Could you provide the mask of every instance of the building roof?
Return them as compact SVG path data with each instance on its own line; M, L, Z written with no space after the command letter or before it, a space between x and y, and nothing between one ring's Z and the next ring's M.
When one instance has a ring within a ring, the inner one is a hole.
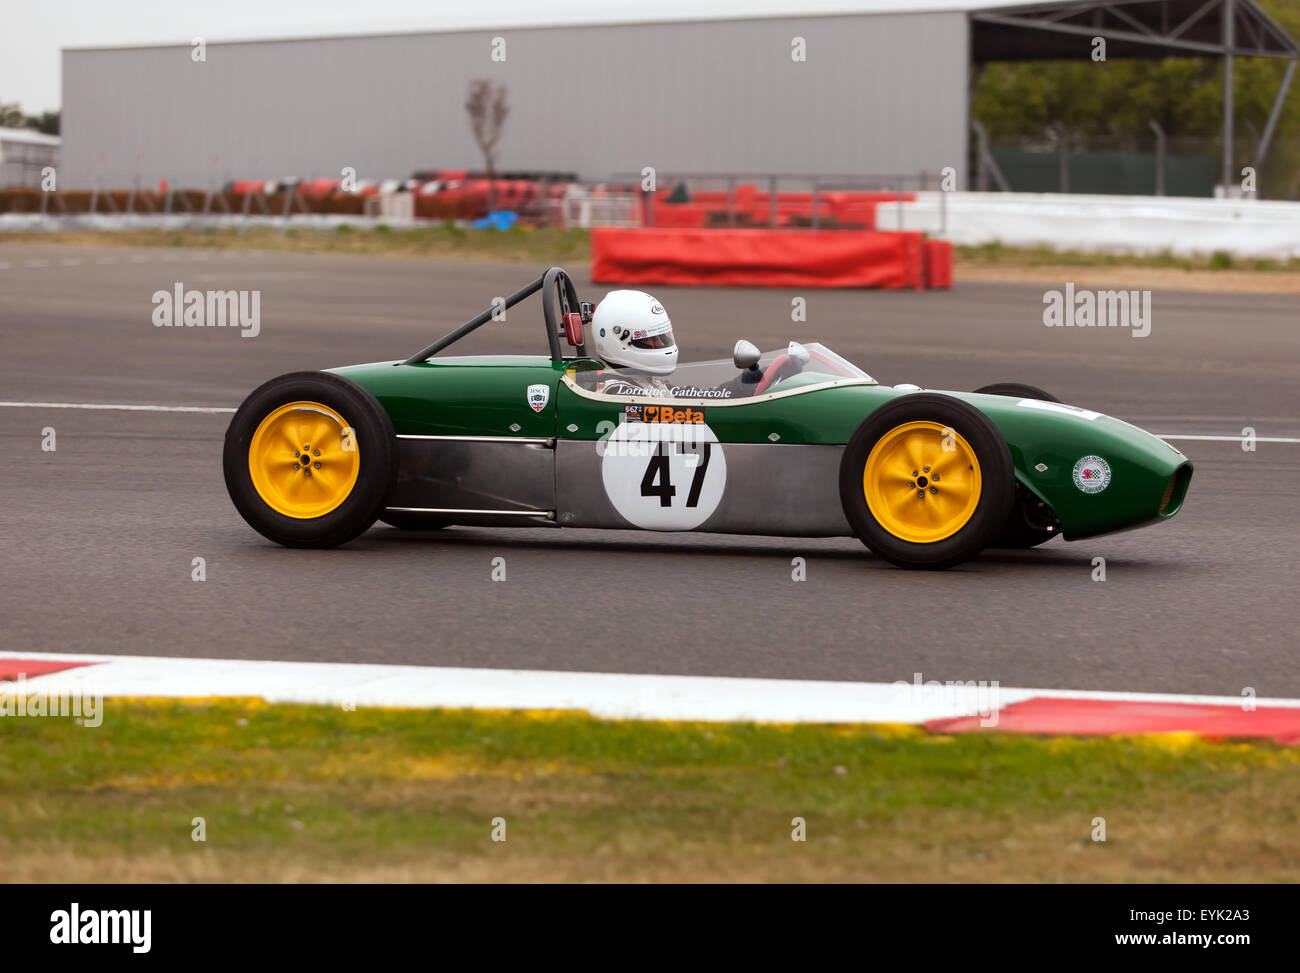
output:
M652 6L630 0L624 4L607 3L594 15L586 2L539 5L531 12L496 18L484 5L466 5L437 15L436 26L411 25L408 29L379 29L349 34L307 34L294 37L267 36L225 40L210 38L209 46L225 43L258 43L442 33L520 30L562 27L629 25L916 13L967 13L972 19L974 61L1035 60L1079 57L1079 36L1106 36L1108 57L1210 56L1224 53L1222 35L1225 0L1048 0L1042 3L1011 0L812 0L796 11L791 0L661 0ZM1300 57L1300 46L1252 0L1235 0L1235 54ZM167 44L140 44L64 49L70 51L188 46L188 39Z
M61 145L61 137L41 133L33 129L23 128L0 128L0 142L16 143L51 146L57 147Z

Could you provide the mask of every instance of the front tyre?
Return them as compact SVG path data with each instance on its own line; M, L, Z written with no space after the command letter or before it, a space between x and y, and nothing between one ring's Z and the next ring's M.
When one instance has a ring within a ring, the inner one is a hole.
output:
M1015 479L1010 452L999 431L983 413L958 399L935 393L915 393L899 397L876 410L859 426L847 445L840 465L840 493L844 512L856 535L873 553L901 567L931 569L949 568L978 554L1005 524L1013 500Z
M303 371L274 378L252 392L238 409L227 431L223 456L224 479L232 502L250 526L267 538L285 546L309 548L337 546L353 539L373 525L396 481L398 459L393 428L385 411L369 392L350 381L328 373Z

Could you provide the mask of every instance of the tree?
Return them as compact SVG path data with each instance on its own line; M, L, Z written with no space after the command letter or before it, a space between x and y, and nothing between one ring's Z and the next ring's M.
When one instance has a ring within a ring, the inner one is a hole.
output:
M58 135L60 126L60 111L47 111L38 116L26 116L18 103L8 104L0 103L0 127L7 128L30 128L49 135Z
M6 104L0 103L0 127L7 128L19 128L24 126L26 119L17 103L11 104Z
M1005 141L1025 137L1045 140L1047 127L1059 119L1080 144L1113 140L1149 145L1148 120L1155 119L1172 138L1201 139L1208 147L1220 137L1223 103L1223 60L1215 57L1168 57L1158 60L1115 60L1096 65L1082 53L1074 61L989 63L972 89L971 115L986 127L992 139ZM1267 57L1235 58L1234 119L1240 165L1255 164L1251 154L1268 118L1286 66L1284 59ZM1278 198L1296 198L1300 193L1300 80L1296 80L1283 106L1261 177L1261 194ZM1263 8L1293 37L1300 36L1300 0L1259 0Z
M486 171L489 182L489 206L493 211L496 206L495 181L495 150L503 131L504 123L509 111L506 101L507 90L504 85L494 87L489 80L473 80L470 84L466 107L474 137L484 157Z
M46 111L37 116L28 116L26 124L30 127L34 128L40 132L49 135L60 135L60 111Z

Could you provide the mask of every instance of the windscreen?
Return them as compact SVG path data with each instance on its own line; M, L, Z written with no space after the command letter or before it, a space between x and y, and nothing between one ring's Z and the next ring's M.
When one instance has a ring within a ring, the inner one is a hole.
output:
M741 371L730 358L681 364L671 374L656 376L628 368L612 368L578 372L573 379L579 387L605 395L684 399L736 399L774 392L844 380L873 381L868 374L821 343L792 343L784 348L762 353L757 370Z

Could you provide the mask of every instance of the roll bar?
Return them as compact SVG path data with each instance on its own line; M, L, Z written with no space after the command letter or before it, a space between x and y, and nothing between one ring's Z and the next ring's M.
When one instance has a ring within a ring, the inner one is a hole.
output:
M561 324L569 313L581 311L575 286L566 272L561 267L552 267L544 274L505 299L504 306L493 304L473 318L399 364L409 365L425 362L432 356L493 319L494 314L512 307L539 291L542 291L543 313L550 353L553 363L565 361L560 344L560 337L566 333ZM585 343L577 347L577 357L586 357ZM553 293L558 295L559 314L552 299Z

